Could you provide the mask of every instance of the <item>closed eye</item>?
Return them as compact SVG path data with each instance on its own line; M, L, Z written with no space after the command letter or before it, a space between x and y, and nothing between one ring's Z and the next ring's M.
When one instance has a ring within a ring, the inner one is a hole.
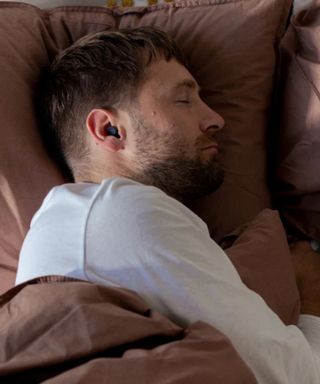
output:
M176 100L177 103L182 103L189 104L190 102L190 100Z

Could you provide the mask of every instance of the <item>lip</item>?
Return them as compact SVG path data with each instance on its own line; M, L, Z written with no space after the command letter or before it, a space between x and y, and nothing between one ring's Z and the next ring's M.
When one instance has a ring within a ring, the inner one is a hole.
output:
M205 150L213 148L217 150L218 150L219 147L218 144L212 144L208 146L207 146L201 149L204 150Z

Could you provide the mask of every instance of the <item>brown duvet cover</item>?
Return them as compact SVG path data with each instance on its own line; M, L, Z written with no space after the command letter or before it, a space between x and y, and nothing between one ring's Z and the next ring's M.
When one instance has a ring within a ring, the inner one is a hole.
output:
M217 330L201 321L183 329L165 317L153 311L134 293L125 289L98 286L91 283L56 277L41 278L16 287L0 297L0 383L48 383L52 384L65 383L110 383L123 384L146 383L151 384L232 383L256 383L254 376L235 350L229 340Z

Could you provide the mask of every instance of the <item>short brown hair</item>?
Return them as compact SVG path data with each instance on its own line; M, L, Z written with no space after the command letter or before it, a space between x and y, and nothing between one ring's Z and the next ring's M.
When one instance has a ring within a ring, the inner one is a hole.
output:
M86 36L59 54L48 68L44 70L38 85L36 95L36 107L40 121L41 132L48 148L59 154L73 171L75 164L81 164L88 154L88 150L85 138L85 123L88 113L94 108L106 108L111 109L130 104L134 99L139 86L143 81L143 75L146 68L155 60L162 58L168 61L173 58L182 64L186 65L184 56L170 37L160 30L152 27L144 27L134 29L110 30Z

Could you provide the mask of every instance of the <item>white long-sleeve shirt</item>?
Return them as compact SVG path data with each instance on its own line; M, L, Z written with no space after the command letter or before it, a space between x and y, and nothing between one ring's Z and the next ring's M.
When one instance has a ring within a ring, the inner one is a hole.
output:
M52 189L34 217L21 251L16 284L44 275L63 275L86 280L99 284L119 286L134 290L154 309L166 315L179 324L185 325L201 319L214 326L227 335L243 359L253 371L259 383L278 384L320 384L320 318L306 315L300 317L299 326L285 326L279 318L266 304L261 297L246 287L242 282L236 270L225 253L211 238L206 224L189 209L157 188L143 185L125 178L109 178L99 184L85 183L67 184Z

